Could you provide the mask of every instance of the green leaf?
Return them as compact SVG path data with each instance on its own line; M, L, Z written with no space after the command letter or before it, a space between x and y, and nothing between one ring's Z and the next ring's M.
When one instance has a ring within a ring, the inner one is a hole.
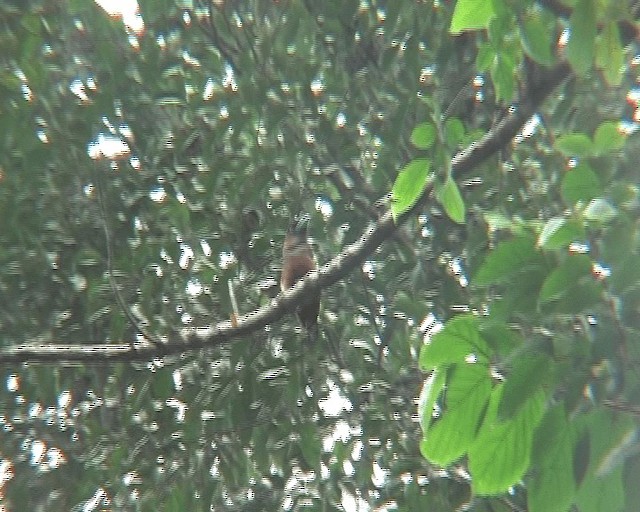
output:
M320 467L322 443L321 439L317 435L317 425L310 423L305 423L300 430L300 447L305 461L310 468L316 469Z
M636 437L637 427L629 415L620 415L602 408L589 415L585 421L590 437L590 463L581 486L578 490L576 504L581 512L599 512L605 510L624 510L625 494L622 475L623 465L631 450L637 444Z
M554 60L552 49L553 43L550 31L539 15L532 15L527 17L521 27L521 37L523 48L529 57L540 64L545 65L551 65Z
M485 0L459 0L455 6L449 31L454 34L458 34L464 31L470 30L485 29L488 27L490 21L495 14L493 2Z
M586 74L591 68L593 64L596 33L596 10L593 0L577 0L572 12L570 19L570 38L566 50L567 59L577 74L582 75Z
M529 466L534 432L544 413L545 395L541 390L528 399L517 414L507 421L500 421L497 414L499 403L501 402L504 385L499 383L492 392L486 415L476 438L468 452L468 466L471 474L473 492L479 495L488 495L504 493L521 479Z
M636 483L637 475L640 475L640 457L636 456L627 462L624 469L624 478L623 487L625 491L625 500L627 505L626 512L633 512L633 508L634 504L640 503L640 487Z
M446 380L446 370L434 369L424 383L420 394L418 406L418 412L423 432L426 432L433 420L433 411L434 405L444 387Z
M550 273L544 282L539 294L539 301L543 303L558 299L571 292L580 279L591 276L592 263L590 258L586 255L580 254L569 256L564 263Z
M504 7L505 7L502 2L505 0L498 0L496 1L490 0L493 4L494 14L487 28L487 34L489 41L493 43L497 49L504 49L509 45L504 43L506 43L510 40L513 33L513 21L510 15Z
M617 122L607 121L598 126L594 135L594 148L597 155L604 155L619 150L624 146L626 138L619 130Z
M567 420L563 405L558 405L548 410L535 433L532 454L532 464L531 481L527 483L527 489L528 509L532 512L565 512L569 509L574 497L576 486L573 471L573 447L575 443L575 431Z
M473 284L479 286L483 286L508 281L513 274L521 272L531 265L537 264L541 262L541 256L536 249L533 240L528 237L524 236L499 243L495 249L488 253L483 263L474 277Z
M496 51L494 47L490 44L485 42L486 43L479 43L478 50L476 57L476 65L478 72L484 73L491 67L493 63L496 56Z
M515 349L522 346L525 342L521 335L513 330L509 325L503 322L483 321L479 326L480 332L482 336L486 341L492 351L492 356L501 357L505 357Z
M392 189L392 212L395 219L412 207L420 197L433 176L429 172L430 160L426 159L414 159L405 168L401 170L397 177Z
M604 25L604 27L596 41L596 66L603 71L603 75L610 86L617 87L621 85L625 70L624 63L624 49L621 40L617 20L611 20Z
M499 52L491 70L491 76L496 92L496 96L498 100L508 101L513 97L515 90L515 62L511 56L505 52Z
M475 364L461 364L455 366L448 379L443 407L444 411L440 419L434 422L425 434L425 438L421 444L421 452L430 462L443 466L450 464L464 454L474 440L480 419L491 393L491 381L487 366Z
M503 293L500 299L495 300L491 307L491 316L495 319L501 318L506 321L511 315L516 314L532 315L536 313L538 309L537 298L543 282L546 277L547 273L546 265L540 264L527 265L523 271L512 274L509 279L508 284L503 285Z
M586 202L601 195L603 191L600 181L597 175L588 165L582 163L566 172L562 181L561 189L563 197L566 203L574 204L580 201Z
M594 146L589 136L583 133L572 133L558 137L554 145L555 149L556 149L566 156L582 158L592 156L594 152Z
M455 148L463 139L465 135L465 130L464 125L460 119L455 117L447 119L445 123L444 130L444 135L447 146L451 148Z
M448 177L445 183L438 191L437 198L446 211L448 216L455 222L459 224L464 224L466 211L464 202L457 185L451 177Z
M20 18L20 22L21 26L25 28L29 33L39 35L41 32L41 24L42 24L40 15L31 13L33 14L26 14Z
M413 129L411 136L411 140L412 144L418 148L423 150L427 149L432 146L435 140L436 136L436 131L435 126L431 123L426 122L418 125Z
M640 234L640 227L635 220L625 217L621 217L609 226L603 234L602 243L602 253L601 257L615 268L619 266L633 254L636 253L637 241Z
M442 330L434 335L429 343L422 346L420 356L420 365L423 370L427 371L452 364L464 362L467 357L472 354L481 359L486 359L488 352L487 344L480 335L476 325L476 319L471 315L460 315L448 321Z
M513 366L505 382L501 400L498 409L498 417L501 421L511 419L529 398L538 391L542 385L548 382L550 376L552 365L551 359L545 354L529 350L526 350L516 355Z
M613 219L618 215L618 210L614 207L604 198L595 198L588 204L583 213L585 219L602 223L607 223Z
M573 242L584 240L586 235L583 224L580 222L562 217L555 217L548 220L540 233L537 244L540 247L550 250L568 246Z
M267 471L270 466L268 448L268 429L263 426L252 429L252 458L257 467L261 471Z

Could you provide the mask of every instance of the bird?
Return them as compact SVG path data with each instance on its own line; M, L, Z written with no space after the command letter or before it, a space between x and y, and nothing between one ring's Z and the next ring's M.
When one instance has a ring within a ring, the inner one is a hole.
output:
M283 254L282 271L280 285L282 291L288 290L307 274L317 268L317 264L313 250L308 240L308 225L310 218L307 214L294 217L285 236L282 254ZM320 303L320 297L318 293L313 296L303 299L297 310L297 315L302 326L306 329L309 341L317 339L318 318Z

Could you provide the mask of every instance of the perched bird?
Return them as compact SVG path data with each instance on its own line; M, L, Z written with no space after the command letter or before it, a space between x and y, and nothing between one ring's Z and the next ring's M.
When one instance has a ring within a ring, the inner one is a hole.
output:
M308 231L309 215L302 215L292 221L285 237L283 247L283 259L281 280L280 284L283 291L293 287L295 283L317 267L315 257L311 246L308 241ZM302 325L308 332L310 342L317 337L317 327L320 301L319 295L314 295L303 300L297 310L297 315Z

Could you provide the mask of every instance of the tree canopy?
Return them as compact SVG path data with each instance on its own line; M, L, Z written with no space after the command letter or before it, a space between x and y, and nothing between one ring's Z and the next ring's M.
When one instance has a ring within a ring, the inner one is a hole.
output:
M631 512L640 504L638 438L640 418L640 113L637 0L378 1L140 0L125 17L86 0L0 0L0 361L4 375L0 404L0 504L7 510L359 510ZM290 219L303 211L311 215L310 234L321 267L287 293L279 293L281 246ZM311 344L292 313L310 292L322 294L319 340Z

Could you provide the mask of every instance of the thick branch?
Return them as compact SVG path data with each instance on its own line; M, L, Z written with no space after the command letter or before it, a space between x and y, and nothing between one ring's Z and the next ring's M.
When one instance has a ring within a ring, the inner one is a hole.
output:
M72 361L95 362L146 360L170 354L177 354L198 348L214 346L263 329L289 312L294 310L303 297L318 292L342 279L367 258L378 247L396 231L396 224L388 211L354 243L348 246L338 255L318 270L310 274L292 288L276 297L270 304L239 318L234 326L229 320L213 326L192 329L185 339L170 340L163 346L146 343L139 344L55 345L30 344L8 347L0 351L0 364L13 364L23 362L47 362ZM564 62L540 74L535 83L531 83L521 102L494 128L481 139L459 153L451 160L454 177L460 178L510 142L535 112L543 101L570 73L570 66ZM429 186L414 207L397 220L399 226L423 207L432 190Z

